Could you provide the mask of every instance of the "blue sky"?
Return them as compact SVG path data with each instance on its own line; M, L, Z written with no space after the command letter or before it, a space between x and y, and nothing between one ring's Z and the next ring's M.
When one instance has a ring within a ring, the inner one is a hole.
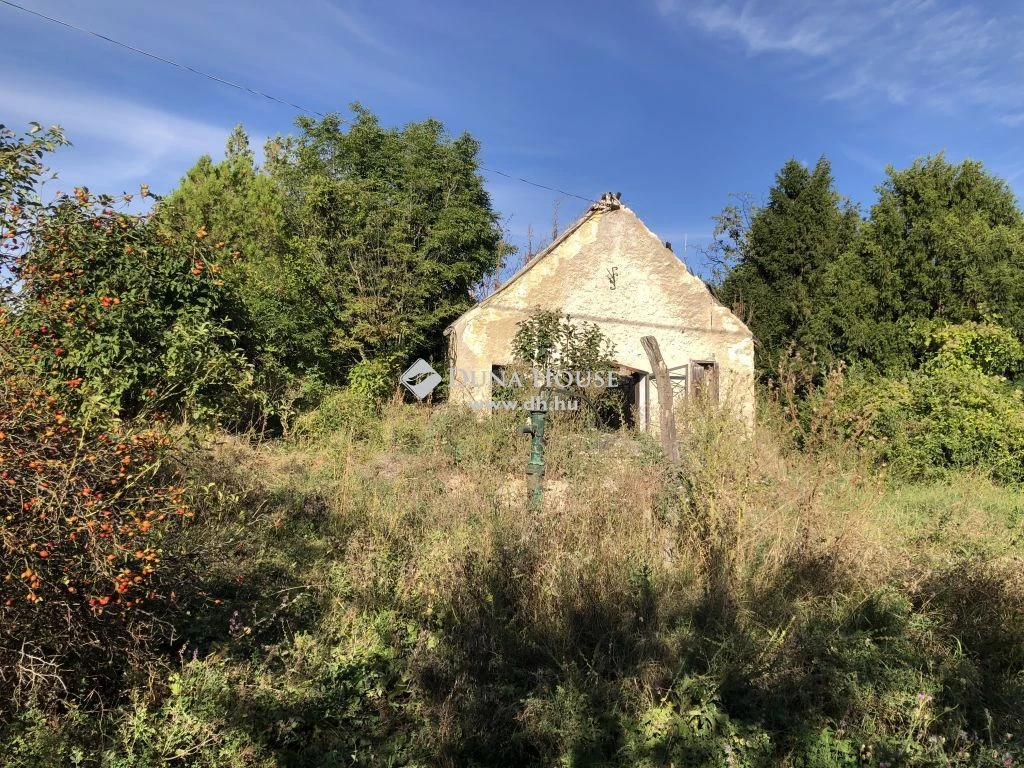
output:
M790 157L812 164L823 152L831 159L840 191L867 207L888 163L904 166L917 156L944 150L951 159L978 158L1020 192L1024 184L1024 14L1010 1L965 6L938 0L747 0L660 0L514 3L317 0L290 3L230 0L172 2L19 0L22 5L322 112L342 110L358 99L390 125L436 116L455 134L468 130L483 143L483 162L491 167L588 197L615 190L663 239L700 245L712 231L711 217L738 191L763 197L779 167ZM293 111L0 5L0 69L0 121L17 128L31 120L63 124L75 145L53 160L64 188L84 183L97 191L134 191L142 181L166 192L202 152L220 156L229 128L241 121L256 141L292 129ZM539 240L549 232L558 195L487 173L490 192L514 242L522 246L531 225ZM567 197L558 204L563 227L586 207L583 201ZM696 248L684 256L691 267L703 270Z

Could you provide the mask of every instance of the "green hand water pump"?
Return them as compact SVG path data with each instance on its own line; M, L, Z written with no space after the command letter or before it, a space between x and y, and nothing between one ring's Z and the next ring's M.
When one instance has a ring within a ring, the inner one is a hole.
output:
M538 510L541 506L543 477L545 469L544 456L544 436L547 412L547 399L545 393L535 399L535 405L530 409L529 424L520 428L520 432L531 435L531 449L529 461L527 467L527 485L531 507Z

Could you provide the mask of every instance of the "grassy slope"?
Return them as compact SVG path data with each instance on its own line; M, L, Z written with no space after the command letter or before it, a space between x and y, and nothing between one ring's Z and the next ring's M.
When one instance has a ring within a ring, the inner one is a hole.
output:
M1002 764L1016 756L1024 722L1024 591L1021 576L1023 502L1017 494L970 476L925 486L895 486L833 456L793 456L767 427L746 439L724 420L695 413L685 418L683 472L675 477L643 435L603 435L563 425L550 432L548 489L542 511L527 510L522 473L529 447L512 420L478 422L462 412L393 406L381 420L352 418L344 426L287 444L246 445L224 437L195 469L208 484L208 521L194 536L210 567L207 601L186 629L187 644L166 668L156 666L131 703L106 716L102 738L90 718L72 711L58 721L23 719L10 765L66 764L76 741L87 765L105 748L109 765L388 765L878 765Z

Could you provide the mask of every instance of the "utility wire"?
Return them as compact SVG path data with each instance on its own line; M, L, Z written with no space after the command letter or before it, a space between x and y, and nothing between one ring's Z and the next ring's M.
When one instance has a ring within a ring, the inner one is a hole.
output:
M25 7L9 0L0 0L2 4L36 17L64 27L102 40L132 52L189 72L212 81L291 108L301 112L314 114L322 118L327 116L316 110L304 107L267 93L219 77L128 44L89 29L83 28L62 20ZM497 174L535 187L593 203L593 199L535 182L481 165L479 169ZM341 122L346 123L351 121L342 117Z
M480 165L481 170L493 173L536 187L561 194L567 196L576 198L592 203L597 201L590 198L556 188L548 186L506 173L502 171Z
M125 49L192 73L213 81L269 100L295 109L302 112L309 112L323 117L326 116L315 110L305 108L288 101L248 87L221 78L119 41L102 34L72 24L24 7L8 0L0 0L0 3L62 26L100 39Z

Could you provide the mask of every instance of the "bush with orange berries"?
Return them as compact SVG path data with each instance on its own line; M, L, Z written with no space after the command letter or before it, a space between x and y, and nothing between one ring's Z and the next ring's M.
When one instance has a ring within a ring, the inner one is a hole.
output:
M245 328L231 292L213 268L219 250L197 234L170 231L144 216L115 211L113 198L92 196L84 189L55 200L33 224L11 267L20 284L7 318L23 347L23 359L34 364L51 390L82 386L81 402L120 417L133 417L143 413L162 412L175 419L212 421L237 418L252 397L253 368L245 349Z
M169 618L176 609L176 586L184 580L183 561L172 543L174 534L191 515L182 485L170 469L170 440L158 431L77 426L66 411L67 403L18 370L17 362L0 363L0 671L0 700L15 694L67 693L72 688L100 691L109 690L125 667L144 647L169 635Z

